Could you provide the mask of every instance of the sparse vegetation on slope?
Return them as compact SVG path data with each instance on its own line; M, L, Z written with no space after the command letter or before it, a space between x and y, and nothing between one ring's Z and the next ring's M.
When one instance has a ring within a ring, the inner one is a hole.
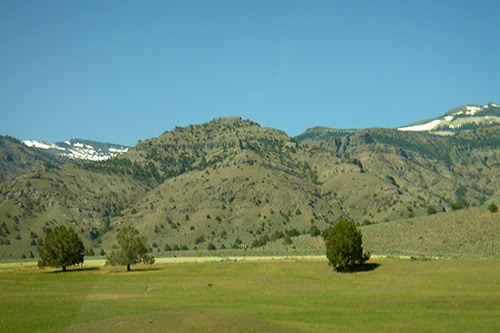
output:
M500 218L497 213L492 214L484 206L447 213L439 213L431 215L361 227L366 249L374 254L393 255L397 256L401 255L419 257L500 257Z
M452 210L456 202L467 208L492 201L500 191L500 151L497 128L491 127L459 132L454 137L439 137L428 134L382 129L339 131L319 141L314 135L300 142L277 130L261 127L256 123L238 118L220 118L204 124L179 127L156 138L143 141L126 153L107 161L58 166L53 164L0 185L0 221L6 225L0 234L1 256L12 259L29 255L33 245L44 238L44 228L52 228L60 224L74 227L88 247L93 248L95 253L110 253L116 231L120 227L132 225L154 245L155 251L171 246L206 249L211 242L217 250L233 247L239 241L249 246L273 235L295 229L303 234L315 226L321 231L346 217L361 225L372 225ZM31 237L32 232L40 236L36 239Z

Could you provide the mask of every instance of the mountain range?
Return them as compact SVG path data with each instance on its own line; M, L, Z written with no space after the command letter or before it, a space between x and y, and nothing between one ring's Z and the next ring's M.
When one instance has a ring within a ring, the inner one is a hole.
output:
M333 225L341 218L349 218L360 224L369 225L427 215L431 208L436 212L448 212L463 207L484 205L498 200L500 193L500 108L494 103L481 106L467 105L452 110L438 118L413 124L396 129L376 128L361 130L342 130L319 127L308 130L294 138L279 130L261 127L258 123L236 117L215 119L205 124L178 127L155 138L140 142L134 148L77 140L52 145L1 137L2 170L12 170L0 185L0 252L2 258L18 258L36 245L48 232L60 224L66 224L78 231L87 247L111 250L116 230L121 226L132 225L154 245L162 249L168 244L183 244L191 248L206 248L205 242L213 242L220 248L242 243L251 244L260 238L294 230L301 233L315 226L321 230ZM93 156L97 161L75 159L67 154L72 151L73 156ZM115 156L105 159L98 156L106 149ZM75 148L91 150L96 153L85 153Z

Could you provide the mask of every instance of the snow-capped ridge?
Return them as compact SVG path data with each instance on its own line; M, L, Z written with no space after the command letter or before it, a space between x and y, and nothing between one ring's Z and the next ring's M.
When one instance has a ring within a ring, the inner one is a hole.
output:
M43 149L56 155L76 160L81 160L102 161L124 153L128 151L129 147L121 145L97 142L79 139L72 139L68 141L58 142L54 144L47 144L49 143L33 140L24 140L22 141L26 146L39 149Z
M500 124L500 106L494 103L490 103L485 105L466 105L450 110L442 117L429 120L428 121L415 123L410 125L398 128L401 131L426 131L437 134L452 134L458 130L464 130L479 127L496 125Z

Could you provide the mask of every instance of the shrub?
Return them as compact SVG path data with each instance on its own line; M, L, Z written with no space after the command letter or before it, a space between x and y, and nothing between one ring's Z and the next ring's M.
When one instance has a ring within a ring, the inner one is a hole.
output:
M498 207L493 203L492 203L488 206L488 210L492 213L493 213L498 211Z
M290 230L286 230L285 233L287 236L291 237L295 237L300 236L300 232L295 228L294 228Z
M251 248L261 247L266 245L269 240L268 236L266 235L264 235L259 238L254 240L251 245Z
M194 243L197 244L199 244L205 242L205 240L204 236L200 236L196 238Z
M208 244L207 249L210 251L216 250L217 249L215 245L211 242L211 243Z
M310 232L311 237L315 237L321 235L321 232L317 226L312 226L310 229L309 234Z
M428 206L427 209L427 214L429 215L436 214L437 211L436 210L433 206Z
M285 236L285 234L281 231L278 231L274 232L271 236L271 240L273 241L284 238Z
M354 223L346 219L345 219L338 222L333 228L327 238L326 247L326 254L330 265L337 271L343 272L355 270L364 264L370 257L369 253L363 253L362 242L362 235Z

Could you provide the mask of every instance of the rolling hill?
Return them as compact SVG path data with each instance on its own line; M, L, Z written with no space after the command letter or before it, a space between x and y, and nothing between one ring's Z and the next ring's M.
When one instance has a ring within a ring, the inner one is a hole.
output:
M27 147L19 140L9 136L0 136L0 183L5 181L14 179L19 176L37 169L40 169L47 165L56 164L62 164L69 161L67 159L49 154L43 151Z

